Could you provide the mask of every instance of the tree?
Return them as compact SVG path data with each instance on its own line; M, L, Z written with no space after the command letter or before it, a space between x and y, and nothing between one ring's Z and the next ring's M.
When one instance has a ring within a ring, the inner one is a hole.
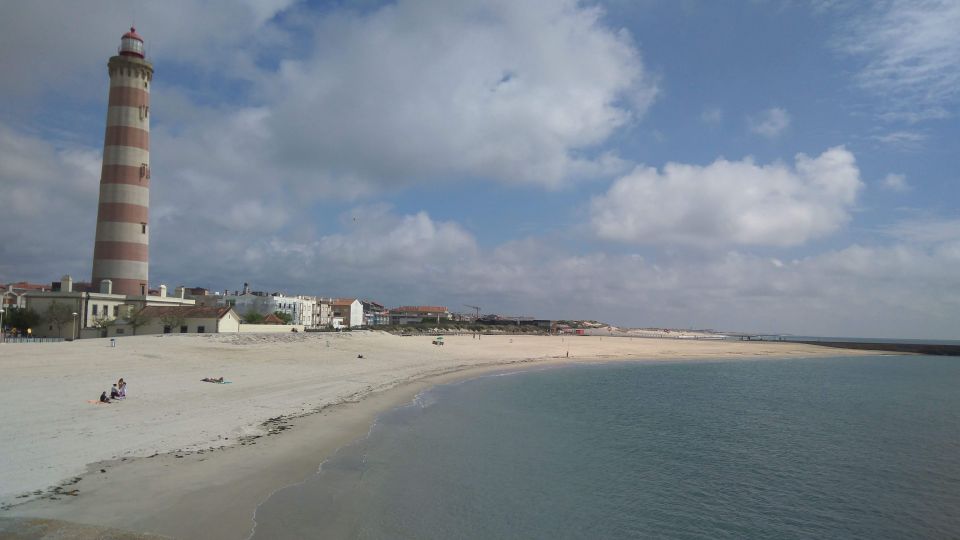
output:
M161 316L160 319L161 322L164 327L169 327L172 333L174 327L178 329L185 324L185 317L181 313L174 311Z
M275 311L274 314L275 315L282 320L284 324L291 324L293 317L289 314L285 312L279 311Z
M265 317L251 308L243 317L243 322L250 324L259 324L263 319Z
M35 327L40 323L41 319L40 315L35 311L31 309L13 307L15 308L8 308L3 318L4 325L23 333L29 328Z
M130 314L127 320L128 324L132 327L133 331L132 335L136 335L137 328L148 324L152 321L152 317L148 316L144 311L144 308Z
M62 337L62 327L66 324L74 320L73 312L70 306L57 302L55 299L47 308L43 316L44 321L52 325L57 326L59 337Z

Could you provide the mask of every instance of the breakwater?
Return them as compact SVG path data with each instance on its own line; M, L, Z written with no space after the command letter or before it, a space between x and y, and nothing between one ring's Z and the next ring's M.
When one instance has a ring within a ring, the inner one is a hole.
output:
M791 342L847 349L868 350L943 356L960 356L960 345L927 343L897 343L875 342L833 341L802 341L798 340Z

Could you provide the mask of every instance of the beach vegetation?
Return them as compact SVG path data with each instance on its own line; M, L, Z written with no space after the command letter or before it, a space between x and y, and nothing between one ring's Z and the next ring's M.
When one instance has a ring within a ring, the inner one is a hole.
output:
M283 321L284 324L291 324L293 319L292 315L282 311L275 311L273 314Z

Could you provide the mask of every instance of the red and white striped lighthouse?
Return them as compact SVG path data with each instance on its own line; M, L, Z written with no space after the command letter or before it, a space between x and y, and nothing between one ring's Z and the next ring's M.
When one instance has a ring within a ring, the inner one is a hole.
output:
M110 58L108 64L110 86L105 135L92 275L92 285L103 292L111 285L102 284L103 280L110 280L113 294L146 295L148 291L149 243L148 217L150 172L149 149L149 98L153 72L152 64L145 59L143 38L132 28L122 36L118 55Z

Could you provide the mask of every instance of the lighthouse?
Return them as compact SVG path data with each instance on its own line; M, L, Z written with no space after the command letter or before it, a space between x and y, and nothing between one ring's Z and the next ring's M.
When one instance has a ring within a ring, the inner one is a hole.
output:
M143 38L131 27L129 32L123 34L117 56L109 58L108 69L110 81L92 273L92 286L100 292L136 296L148 295L149 229L148 223L150 171L149 149L150 89L152 84L153 66L145 57Z

